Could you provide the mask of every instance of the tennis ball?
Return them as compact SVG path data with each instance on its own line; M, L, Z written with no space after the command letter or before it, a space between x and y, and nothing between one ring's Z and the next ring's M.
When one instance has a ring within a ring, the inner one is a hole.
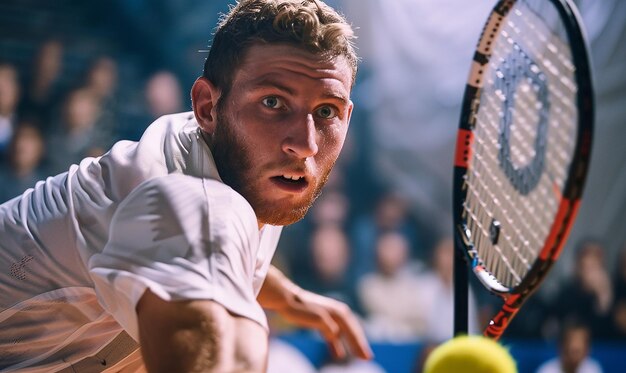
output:
M517 373L516 363L506 348L493 340L482 336L460 336L452 339L435 348L428 357L424 366L424 373Z

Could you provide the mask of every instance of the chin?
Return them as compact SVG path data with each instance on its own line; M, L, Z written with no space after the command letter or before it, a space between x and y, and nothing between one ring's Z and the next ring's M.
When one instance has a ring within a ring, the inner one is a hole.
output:
M308 190L300 196L292 195L288 196L280 195L263 195L257 191L264 189L260 186L246 190L242 190L242 194L251 205L255 213L259 223L280 226L287 226L302 220L314 202L321 193L321 187L312 188Z
M258 208L254 208L257 215L257 218L260 223L278 226L286 226L297 222L304 218L312 203L312 200L310 203L294 206L295 205L285 206L280 203L265 203Z

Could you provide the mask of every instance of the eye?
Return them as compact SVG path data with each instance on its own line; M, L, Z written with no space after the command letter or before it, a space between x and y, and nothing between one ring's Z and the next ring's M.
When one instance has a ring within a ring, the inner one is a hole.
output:
M321 107L316 110L316 114L321 118L326 119L331 119L337 116L338 112L338 110L332 106L328 105L326 105Z
M264 98L263 97L262 103L265 107L273 109L279 109L284 107L284 105L283 101L279 98L275 96L269 96Z

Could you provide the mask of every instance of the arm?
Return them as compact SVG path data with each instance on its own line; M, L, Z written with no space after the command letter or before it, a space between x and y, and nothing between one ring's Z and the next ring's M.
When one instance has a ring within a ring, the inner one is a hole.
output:
M319 330L322 335L329 345L334 356L341 359L347 355L341 340L345 340L352 353L362 359L371 359L373 355L363 331L357 319L348 306L341 302L315 294L300 288L288 279L275 267L271 266L257 299L261 306L267 309L276 311L288 320L300 326Z
M268 338L265 329L252 320L229 313L222 305L209 300L174 302L164 301L148 289L138 302L137 309L141 350L145 364L149 372L227 372L248 373L265 372Z
M94 254L89 260L89 271L101 304L142 347L143 358L150 372L217 372L222 373L261 372L265 366L267 347L267 333L264 327L265 316L256 298L253 283L256 254L255 244L258 240L258 226L254 212L245 199L218 181L174 174L150 179L136 188L121 202L111 220L107 244L101 253Z

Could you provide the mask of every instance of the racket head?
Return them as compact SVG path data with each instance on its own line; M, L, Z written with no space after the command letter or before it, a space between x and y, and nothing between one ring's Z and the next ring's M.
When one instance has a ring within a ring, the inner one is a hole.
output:
M593 124L593 91L586 41L576 9L568 0L501 0L496 4L485 25L474 56L464 97L457 139L454 169L453 212L455 244L463 252L473 271L487 289L506 299L507 317L512 317L528 295L535 290L561 252L576 216L590 159Z

